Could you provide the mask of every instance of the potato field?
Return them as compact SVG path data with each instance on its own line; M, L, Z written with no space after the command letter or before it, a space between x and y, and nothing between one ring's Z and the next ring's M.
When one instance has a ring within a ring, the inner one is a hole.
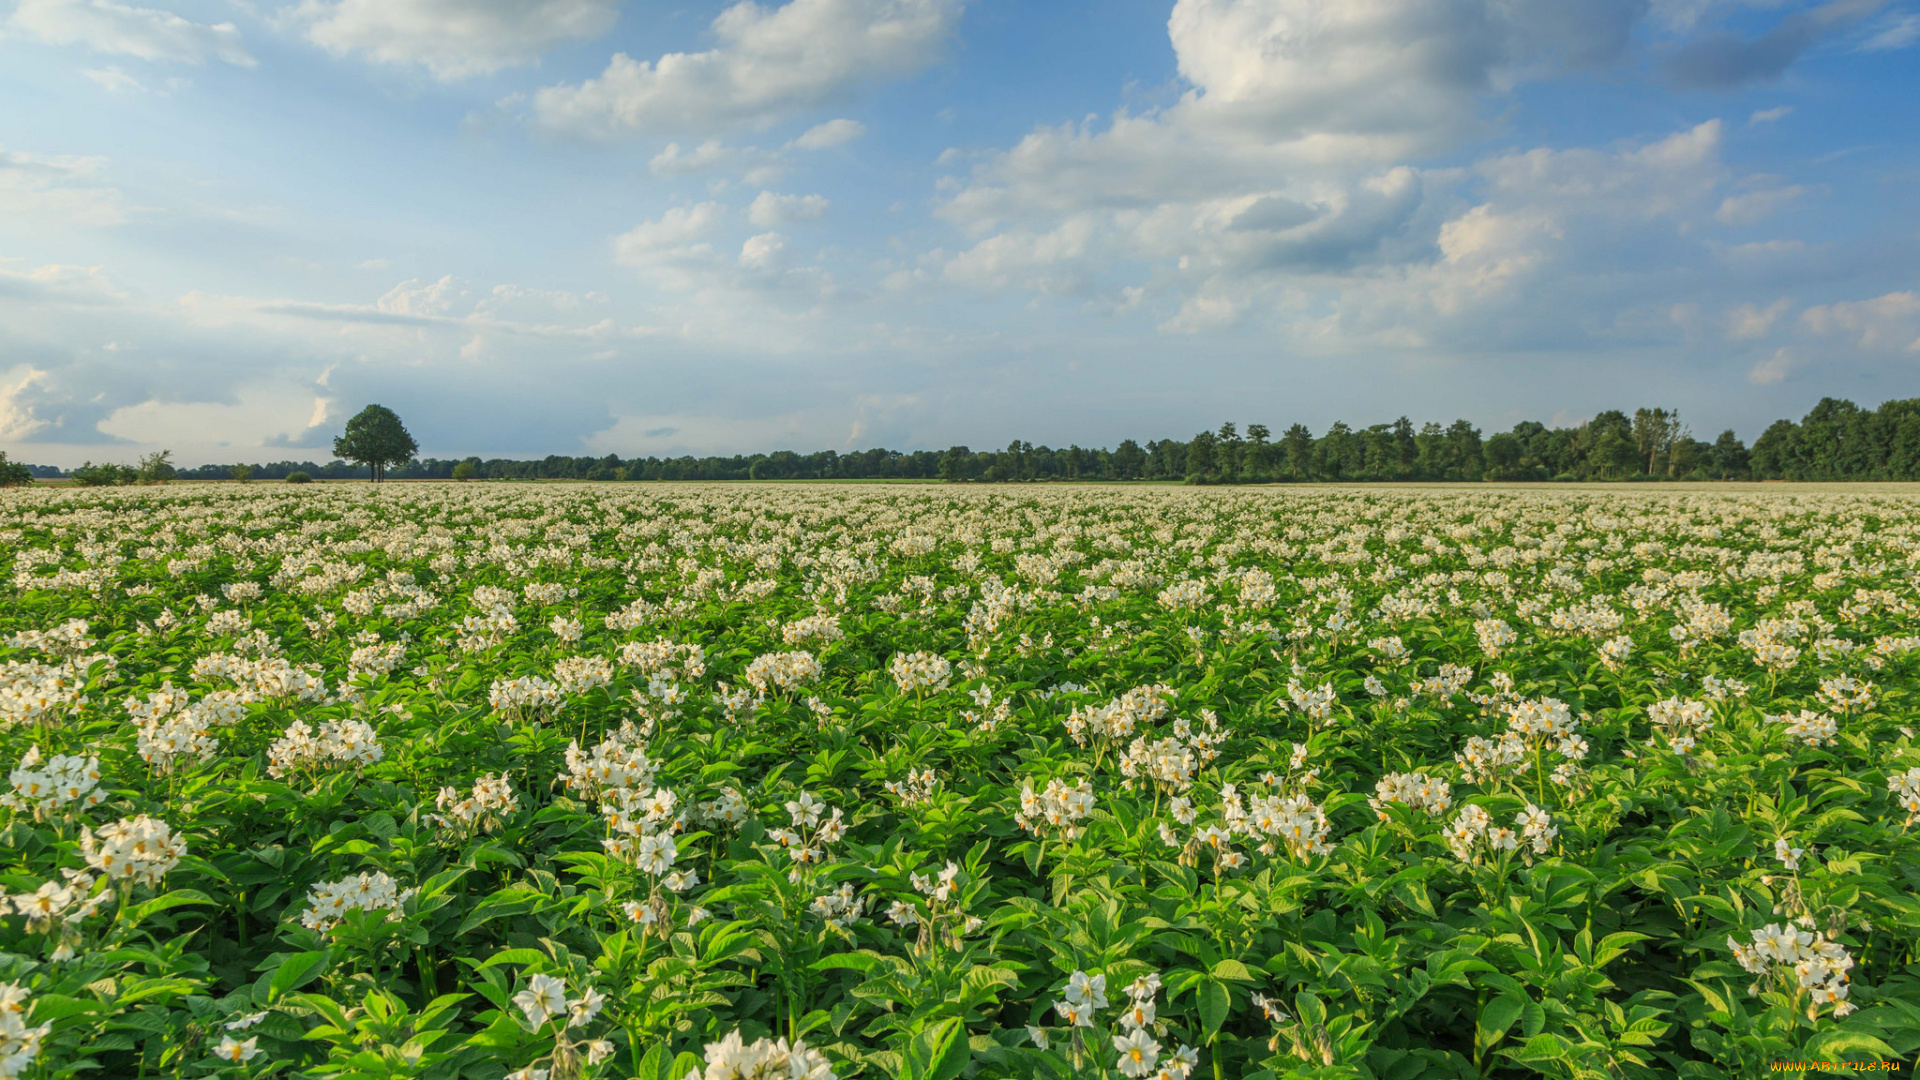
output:
M1920 656L1920 498L1876 489L1208 489L1066 486L535 485L422 483L0 492L0 828L0 1076L734 1080L738 1078L1609 1078L1760 1076L1786 1061L1899 1062L1920 1048L1920 765L1913 679Z

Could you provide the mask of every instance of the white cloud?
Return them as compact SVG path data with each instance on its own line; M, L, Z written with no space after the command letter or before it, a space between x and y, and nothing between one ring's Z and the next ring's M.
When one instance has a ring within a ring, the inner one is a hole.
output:
M130 210L119 190L99 180L107 159L90 156L37 155L0 149L0 209L23 218L40 214L85 226L112 226L127 222Z
M1809 307L1800 316L1802 325L1813 334L1853 337L1862 349L1872 351L1920 352L1920 292L1904 291L1888 293L1865 301L1847 301Z
M1730 310L1727 315L1727 337L1733 340L1747 340L1761 338L1768 334L1777 320L1791 307L1791 301L1786 298L1781 298L1764 308L1759 308L1751 303L1744 303Z
M547 50L567 40L595 38L611 29L617 17L618 0L304 0L288 14L292 21L303 26L307 39L339 57L357 51L378 63L422 65L443 81L489 74L506 68L534 63Z
M1861 51L1891 51L1905 48L1920 40L1920 14L1906 13L1892 13L1860 47Z
M718 46L702 53L668 53L651 62L617 53L601 76L578 85L557 85L540 90L533 100L535 120L548 129L599 138L623 134L708 133L725 128L762 128L797 111L837 99L862 84L908 77L935 61L960 12L962 0L794 0L773 9L746 0L724 10L711 25Z
M782 226L800 222L815 221L825 216L830 206L829 200L817 194L801 195L786 195L762 190L749 206L748 217L752 224L764 227Z
M103 69L82 69L81 74L109 93L119 93L128 92L145 93L149 90L140 80L114 65Z
M816 125L787 144L792 148L811 151L816 151L837 147L860 137L866 133L865 125L855 120L839 118Z
M450 274L432 282L410 279L395 286L380 297L375 306L379 312L394 315L424 317L443 316L448 314L458 302L465 299L467 294L459 288Z
M726 146L717 138L705 141L690 149L684 149L678 142L671 142L650 160L649 166L654 175L671 177L704 173L739 173L743 182L750 184L772 183L784 170L784 161L779 154L749 146Z
M256 63L246 49L237 27L233 23L205 24L192 22L166 11L114 3L109 0L20 0L8 24L43 41L58 44L83 44L94 52L131 56L151 61L170 61L197 64L212 56L234 65L252 66Z
M1794 111L1792 106L1779 106L1767 109L1755 111L1750 115L1748 123L1749 127L1776 122L1783 119Z
M710 253L711 249L705 245L691 246L693 242L707 235L724 215L724 208L719 203L704 202L688 207L679 207L668 210L657 220L645 222L613 239L615 260L625 265L642 266L658 261L662 255Z
M97 430L106 435L138 444L174 447L201 445L217 439L214 449L227 449L230 455L259 457L259 450L275 441L307 446L317 441L298 438L326 423L328 402L307 386L278 382L272 384L247 386L236 391L232 401L191 401L152 399L116 408L98 423Z
M47 426L47 422L36 415L34 397L47 383L48 373L26 364L15 364L0 376L0 440L14 440L25 439Z
M1748 381L1755 386L1766 386L1780 383L1787 377L1794 365L1793 355L1789 349L1782 347L1770 357L1756 362L1748 371Z
M737 263L744 269L758 271L779 269L785 261L786 238L775 231L751 236L743 244Z
M1731 195L1725 198L1714 215L1716 220L1724 224L1739 226L1752 224L1771 216L1809 191L1808 187L1801 185L1791 185Z

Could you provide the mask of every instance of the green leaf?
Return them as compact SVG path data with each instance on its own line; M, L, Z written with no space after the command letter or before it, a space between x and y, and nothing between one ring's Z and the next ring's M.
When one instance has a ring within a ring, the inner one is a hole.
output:
M216 900L196 890L182 889L171 891L134 907L130 913L132 920L138 922L161 911L176 907L200 904L211 905L218 904Z
M1210 973L1216 978L1226 980L1245 981L1249 982L1254 981L1254 977L1247 967L1241 961L1229 958L1220 961L1213 965Z
M1478 1020L1478 1042L1484 1048L1490 1048L1501 1040L1521 1015L1525 1006L1528 1002L1524 999L1506 995L1490 998L1481 1008Z
M1807 1042L1805 1053L1806 1058L1831 1061L1847 1057L1861 1058L1872 1056L1884 1061L1900 1060L1901 1056L1892 1046L1872 1034L1855 1030L1832 1030Z
M330 953L324 950L294 954L286 958L273 970L268 987L268 1001L273 1002L286 994L307 984L324 972L330 962Z
M1224 983L1210 978L1202 982L1198 988L1198 1002L1200 1015L1206 1036L1211 1039L1220 1029L1231 1009L1231 995Z
M545 963L548 959L547 955L537 950L529 948L509 948L495 954L478 966L483 969L503 964L517 964L528 965Z
M672 1075L673 1061L666 1043L655 1043L643 1056L634 1080L681 1080Z
M902 1075L903 1080L953 1080L966 1066L970 1057L970 1049L963 1022L956 1018L946 1018L920 1031L909 1043L904 1057Z

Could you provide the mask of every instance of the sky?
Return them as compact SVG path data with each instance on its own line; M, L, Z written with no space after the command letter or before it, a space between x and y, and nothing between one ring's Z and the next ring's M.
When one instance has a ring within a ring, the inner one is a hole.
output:
M650 455L1143 441L1219 425L1470 419L1489 433L1526 419L1574 425L1607 408L1674 407L1701 438L1731 427L1746 438L1830 395L1870 406L1920 389L1920 0L772 0L732 4L554 0L0 0L0 447L18 460L64 466L170 449L178 463L325 459L346 418L373 401L398 411L428 456Z

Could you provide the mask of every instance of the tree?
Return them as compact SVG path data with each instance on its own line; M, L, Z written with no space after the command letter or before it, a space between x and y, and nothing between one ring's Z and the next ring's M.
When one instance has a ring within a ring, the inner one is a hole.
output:
M1712 451L1712 470L1716 479L1736 479L1748 474L1748 450L1732 429L1724 430L1714 444Z
M476 464L470 460L463 460L455 464L451 472L451 479L458 481L468 481L474 478L477 468Z
M0 451L0 487L30 485L34 479L31 467L24 463L10 461L5 451Z
M1215 466L1214 453L1216 439L1213 433L1204 431L1199 433L1189 442L1186 455L1187 481L1191 483L1205 483L1212 481Z
M1287 468L1292 479L1298 481L1310 478L1311 461L1314 439L1309 429L1302 424L1296 423L1289 427L1282 440Z
M250 481L253 471L252 467L243 463L231 466L229 473L233 480L244 483Z
M380 480L388 466L405 464L413 459L419 450L417 444L395 412L377 404L370 404L347 422L343 435L334 441L334 453L342 459L368 465L373 482Z

